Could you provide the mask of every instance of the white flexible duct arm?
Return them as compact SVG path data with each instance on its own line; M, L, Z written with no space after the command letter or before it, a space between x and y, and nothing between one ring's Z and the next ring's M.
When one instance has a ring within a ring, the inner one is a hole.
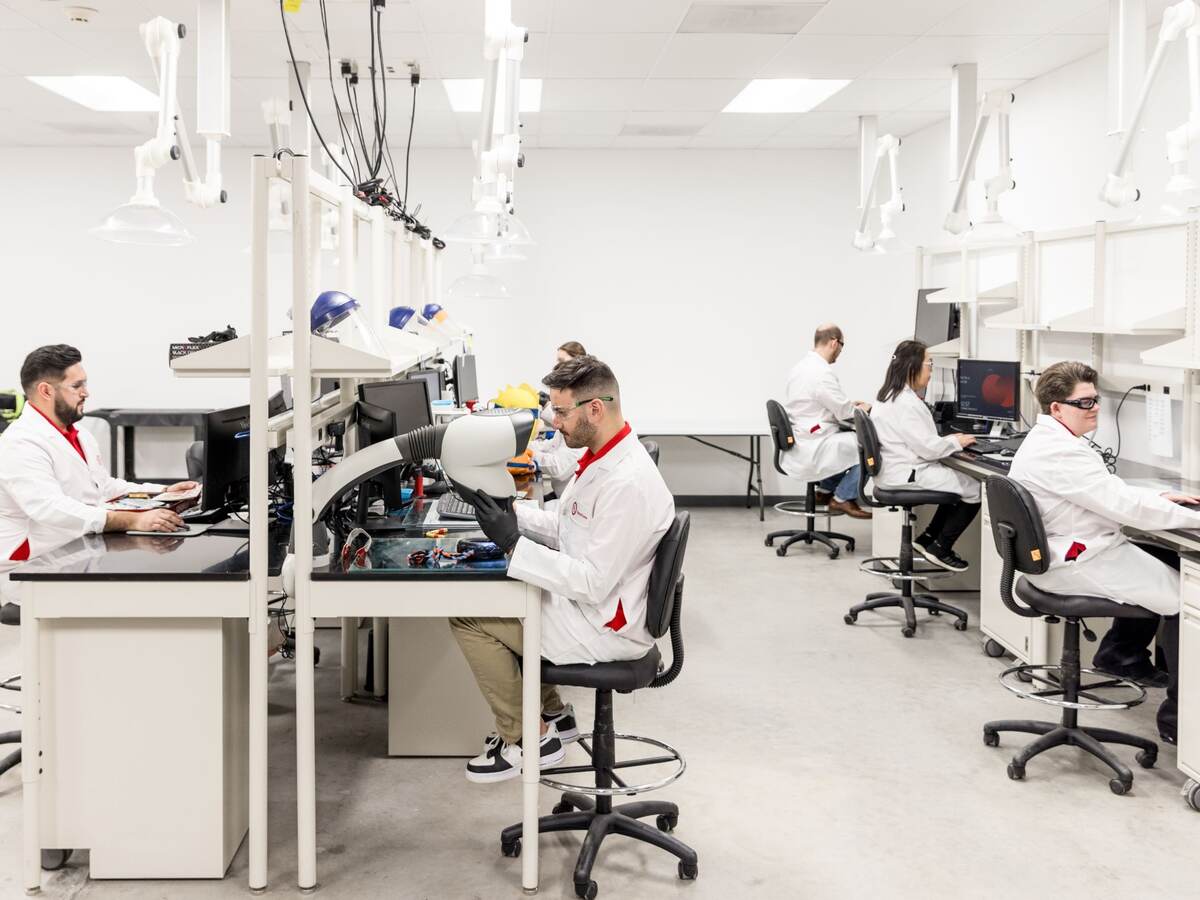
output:
M1190 175L1188 166L1190 147L1200 136L1200 15L1186 30L1186 41L1188 60L1189 110L1188 120L1166 134L1167 157L1172 173L1166 187L1167 193L1178 193L1194 191L1197 185Z
M898 155L901 141L893 135L887 134L876 139L875 164L859 223L853 242L855 247L861 250L870 250L875 246L875 240L869 232L869 218L874 205L874 199L884 166L884 160L887 160L891 183L891 195L888 201L880 205L881 225L890 232L890 223L895 214L904 210L898 171Z
M1100 193L1100 199L1111 206L1118 207L1139 200L1140 192L1130 181L1127 169L1134 143L1146 108L1149 95L1161 69L1170 45L1200 20L1195 0L1182 0L1164 11L1157 43L1149 65L1130 121L1124 133L1115 162L1108 174Z
M967 211L966 195L988 125L994 114L1004 120L1000 130L1001 173L995 178L988 181L985 190L994 189L997 196L1004 191L1011 188L1011 177L1007 175L1009 158L1007 118L1015 96L1009 91L994 91L986 94L980 106L978 118L960 171L952 207L944 222L944 229L953 234L961 234L970 226ZM1010 185L1001 189L1001 185L1006 182Z
M154 171L180 155L175 143L174 123L177 113L177 97L176 90L180 41L185 29L162 17L156 17L138 27L144 46L151 59L160 97L156 135L134 149L137 186L132 202L157 204L153 191Z

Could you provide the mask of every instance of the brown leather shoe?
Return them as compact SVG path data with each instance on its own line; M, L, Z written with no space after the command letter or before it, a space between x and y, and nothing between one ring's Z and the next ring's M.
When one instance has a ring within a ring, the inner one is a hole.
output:
M828 505L830 501L834 499L832 493L828 493L818 490L814 492L815 503L819 507Z
M857 519L872 519L872 513L859 507L854 500L842 501L834 497L829 502L828 507L831 512L839 512Z

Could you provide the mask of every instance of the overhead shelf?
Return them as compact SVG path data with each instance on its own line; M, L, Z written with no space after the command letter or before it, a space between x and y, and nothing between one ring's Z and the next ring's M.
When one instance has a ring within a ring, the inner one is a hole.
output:
M1028 331L1044 331L1048 329L1048 324L1036 321L1031 313L1023 307L1019 306L1017 308L986 318L983 323L988 328Z
M394 333L383 338L389 356L380 356L318 336L311 337L311 375L315 378L388 378L436 357L443 349L441 345L419 336L391 329ZM176 359L171 362L171 370L180 377L248 377L250 370L250 337L241 337ZM293 368L291 335L277 335L268 340L267 376L289 375Z
M1111 323L1095 322L1095 309L1086 309L1050 320L1047 330L1071 333L1121 335L1168 335L1184 332L1184 309L1180 307L1156 315L1125 323Z
M1015 280L976 292L976 297L963 296L960 288L952 288L942 289L927 295L926 302L932 304L947 304L951 303L985 305L1004 305L1016 303L1018 299L1018 284Z
M1144 351L1140 354L1143 364L1182 369L1200 370L1200 347L1194 337L1185 337L1178 340Z
M958 358L961 354L961 342L960 338L956 338L928 348L929 355L934 358Z

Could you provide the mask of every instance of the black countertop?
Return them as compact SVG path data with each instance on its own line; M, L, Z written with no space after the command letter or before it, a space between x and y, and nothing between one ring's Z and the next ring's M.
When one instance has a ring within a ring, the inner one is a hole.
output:
M459 540L465 538L485 539L481 531L452 533L442 538L391 536L375 537L368 552L369 568L352 564L347 569L337 561L326 570L313 570L312 581L409 580L504 580L507 576L507 560L503 557L498 560L480 562L458 561L448 565L426 564L422 566L411 566L408 560L410 554L418 550L432 551L436 546L453 553Z

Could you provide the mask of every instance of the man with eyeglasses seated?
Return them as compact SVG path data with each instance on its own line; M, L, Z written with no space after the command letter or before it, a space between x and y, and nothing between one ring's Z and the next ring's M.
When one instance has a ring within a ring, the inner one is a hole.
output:
M568 448L584 450L555 510L541 509L529 502L500 504L488 495L458 488L464 498L475 505L480 529L509 556L508 576L546 590L542 606L542 657L558 665L640 659L654 644L646 625L649 579L659 542L674 520L674 500L656 466L622 414L619 385L610 367L592 356L583 355L560 362L542 381L549 390L554 424ZM466 777L475 783L489 783L519 776L521 770L522 680L522 625L517 619L453 618L451 628L496 719L497 733L487 736L481 755L467 762ZM542 685L542 735L538 752L542 767L560 761L566 753L563 744L579 737L572 706L565 704L554 685Z
M1200 527L1200 513L1179 504L1200 504L1200 497L1132 486L1110 471L1082 436L1097 430L1100 400L1097 371L1084 363L1064 361L1045 368L1034 391L1042 412L1015 455L1008 475L1029 490L1037 504L1045 527L1051 559L1047 573L1028 577L1036 586L1049 592L1096 596L1149 609L1163 619L1162 647L1169 671L1166 678L1152 665L1147 648L1159 628L1159 619L1117 618L1093 658L1096 669L1168 689L1156 719L1162 739L1174 744L1177 730L1178 644L1180 600L1179 563L1176 553L1130 541L1122 532L1122 525L1148 531Z

